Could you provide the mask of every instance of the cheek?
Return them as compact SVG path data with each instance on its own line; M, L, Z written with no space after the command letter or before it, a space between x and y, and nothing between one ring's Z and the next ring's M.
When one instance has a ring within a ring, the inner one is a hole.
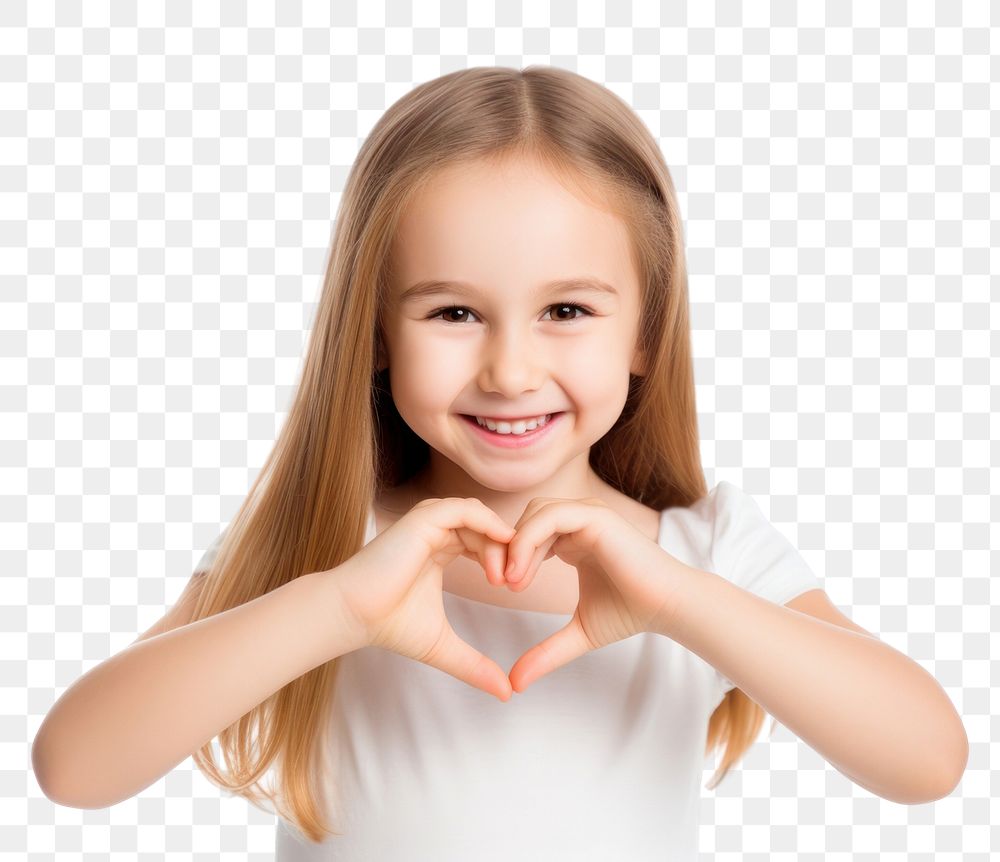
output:
M422 382L426 385L433 385L436 381L440 384L455 377L457 372L468 365L468 361L463 361L464 357L460 348L446 343L438 343L432 338L423 337L403 340L398 364L402 373L408 378L416 382Z
M592 345L578 351L567 352L560 361L559 379L571 400L593 418L611 413L617 416L627 401L629 380L630 357L623 355L620 344L610 339L598 346Z
M572 375L573 379L586 381L596 389L601 390L614 385L623 372L627 380L630 359L624 355L620 340L610 337L582 340L568 344L557 361L559 368Z
M464 383L461 372L464 363L457 362L449 351L437 349L426 339L404 339L397 341L390 369L390 377L394 399L397 404L411 404L429 407L449 403Z

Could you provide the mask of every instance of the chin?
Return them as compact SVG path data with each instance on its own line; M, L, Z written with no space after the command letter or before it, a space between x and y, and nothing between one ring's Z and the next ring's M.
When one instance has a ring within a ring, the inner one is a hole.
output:
M553 465L551 469L540 469L537 465L529 471L524 465L509 464L506 468L482 469L468 468L460 462L456 462L468 477L487 490L498 493L517 494L528 492L549 482L556 476L563 465L561 463Z

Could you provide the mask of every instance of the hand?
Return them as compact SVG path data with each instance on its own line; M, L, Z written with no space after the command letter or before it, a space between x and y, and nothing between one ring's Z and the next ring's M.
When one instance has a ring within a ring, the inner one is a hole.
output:
M515 526L516 534L508 545L506 577L511 590L519 593L530 586L541 563L554 555L578 569L580 597L573 618L565 627L522 654L508 675L514 690L520 693L541 677L591 651L646 631L664 632L672 611L675 578L670 575L686 567L599 499L566 500L550 498L532 499Z
M447 619L443 604L443 568L460 555L480 562L490 583L501 587L508 543L515 531L478 498L425 498L334 571L349 614L359 627L364 642L428 664L505 701L513 695L507 674L492 660L458 637Z

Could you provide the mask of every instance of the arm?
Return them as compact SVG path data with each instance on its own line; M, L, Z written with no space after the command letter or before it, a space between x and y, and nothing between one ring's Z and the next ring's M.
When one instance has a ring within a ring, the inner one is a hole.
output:
M939 683L916 662L871 635L857 633L762 598L713 573L686 567L679 570L671 618L661 632L704 659L854 782L884 798L903 804L925 803L947 796L957 785L968 761L968 741L962 720Z
M32 764L43 793L58 804L79 808L104 808L130 798L153 783L281 687L319 665L364 645L341 597L335 570L305 575L245 604L137 642L90 670L66 690L45 717L32 745Z

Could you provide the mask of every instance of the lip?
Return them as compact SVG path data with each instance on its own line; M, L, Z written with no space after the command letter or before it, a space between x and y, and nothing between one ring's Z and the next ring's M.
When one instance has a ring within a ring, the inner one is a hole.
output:
M520 416L510 416L506 417L502 416L493 416L485 413L478 415L496 422L502 421L512 423L518 421L526 421L540 416L551 415L555 415L555 413L549 414L538 414L540 413L527 414ZM462 415L472 416L474 414L459 414Z
M474 416L459 414L461 418L479 438L492 445L500 448L515 449L525 448L543 440L549 436L550 429L559 423L564 415L564 411L551 414L550 419L545 425L530 432L520 435L508 434L504 435L491 431L487 428L479 425Z

